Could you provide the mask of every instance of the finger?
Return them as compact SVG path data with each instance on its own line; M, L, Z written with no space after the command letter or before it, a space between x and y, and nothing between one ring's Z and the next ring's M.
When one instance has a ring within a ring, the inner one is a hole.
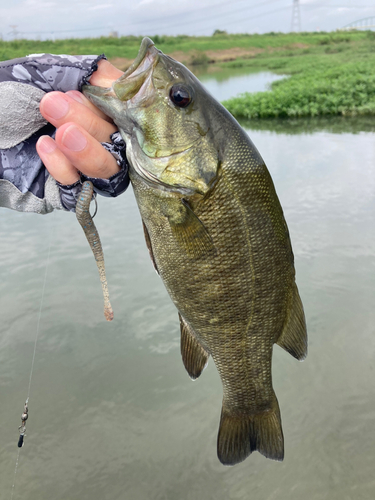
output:
M59 149L55 141L50 136L41 136L36 145L37 151L42 161L53 178L64 185L68 185L73 184L81 178L77 170L64 154Z
M84 174L91 177L108 178L117 173L120 169L114 157L91 135L82 127L72 122L63 125L56 131L56 142L58 147L75 167Z
M117 130L115 126L104 120L84 105L78 102L62 92L50 92L45 95L41 101L40 106L40 111L44 118L54 125L57 128L68 122L74 122L82 127L91 135L100 142L109 141L111 134Z
M111 87L112 83L124 74L118 69L106 60L103 59L98 62L98 69L92 75L89 80L90 84L96 86L107 87ZM112 123L111 119L95 106L80 92L76 90L72 90L65 93L80 103L83 104L100 117L109 122Z
M123 72L116 68L110 63L107 60L103 59L98 62L98 70L93 73L89 80L91 85L99 86L104 87L110 87L114 81L123 75Z
M68 91L64 94L70 97L79 103L84 105L85 106L98 116L104 120L108 121L109 123L113 123L111 119L111 118L106 115L93 104L80 92L76 90L70 90L72 91Z

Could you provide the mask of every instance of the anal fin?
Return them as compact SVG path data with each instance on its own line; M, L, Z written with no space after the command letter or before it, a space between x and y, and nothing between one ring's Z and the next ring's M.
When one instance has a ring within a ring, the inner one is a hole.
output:
M293 294L290 302L287 319L282 332L277 342L276 343L297 359L302 361L307 355L307 335L305 317L302 303L296 285L294 285Z
M195 337L189 325L185 321L179 313L181 336L181 354L184 365L190 377L194 380L198 378L208 363L209 354L201 345Z

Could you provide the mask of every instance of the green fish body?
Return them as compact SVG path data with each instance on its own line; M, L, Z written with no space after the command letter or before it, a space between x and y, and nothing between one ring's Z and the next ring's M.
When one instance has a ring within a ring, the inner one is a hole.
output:
M303 309L296 285L292 250L286 222L269 173L261 157L248 136L230 114L210 96L195 77L183 66L157 50L149 39L145 39L136 60L126 73L109 89L86 87L83 93L107 114L113 118L126 141L131 181L143 221L146 241L154 264L179 312L181 329L181 351L184 364L193 380L200 375L211 356L219 372L223 386L223 401L218 440L218 457L224 465L233 465L242 461L255 450L272 459L283 460L284 446L279 407L272 385L271 368L273 343L277 343L298 359L304 359L307 352L307 338Z

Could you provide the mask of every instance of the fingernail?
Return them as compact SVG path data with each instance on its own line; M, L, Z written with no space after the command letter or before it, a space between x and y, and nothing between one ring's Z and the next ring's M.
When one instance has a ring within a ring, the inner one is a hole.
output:
M43 105L43 110L47 115L56 120L63 118L67 114L69 110L69 104L65 98L61 94L55 93L46 96Z
M51 137L47 136L41 136L38 141L38 149L39 149L41 153L48 154L52 153L56 148L57 146L55 142Z
M78 128L71 124L66 130L63 135L62 140L63 145L72 151L78 152L83 150L86 147L87 143L86 137L82 134Z
M76 101L82 104L83 102L84 104L84 98L83 94L78 91L73 91L75 90L66 92L67 95Z

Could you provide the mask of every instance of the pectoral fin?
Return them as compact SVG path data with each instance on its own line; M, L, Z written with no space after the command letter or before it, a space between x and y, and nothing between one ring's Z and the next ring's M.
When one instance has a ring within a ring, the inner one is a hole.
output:
M173 235L181 247L187 253L189 257L195 258L199 258L211 252L216 252L212 239L203 223L197 216L186 201L183 199L178 208L177 214L169 218L170 225Z
M190 326L186 322L179 313L181 336L181 353L184 365L190 377L194 380L198 378L208 363L209 353L203 348L194 335Z
M276 343L297 359L301 361L307 357L307 337L305 317L301 300L296 285L294 285L293 292L289 307L288 316L282 332L277 342Z

